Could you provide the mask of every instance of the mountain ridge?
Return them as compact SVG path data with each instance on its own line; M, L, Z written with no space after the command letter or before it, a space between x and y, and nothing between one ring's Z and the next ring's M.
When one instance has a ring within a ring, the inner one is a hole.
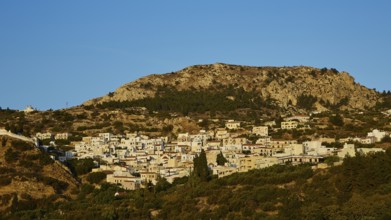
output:
M364 109L375 105L379 97L377 92L355 82L354 78L348 72L339 72L335 69L317 68L305 66L279 67L272 67L268 66L262 67L237 65L218 63L213 64L190 66L178 71L164 74L152 74L127 83L105 96L100 97L84 102L83 105L94 105L106 102L115 101L121 102L156 97L158 87L170 87L179 91L194 90L209 90L216 87L216 85L229 86L236 88L242 88L246 91L256 91L263 99L270 98L276 100L280 107L297 106L298 100L300 96L305 95L316 97L317 100L314 106L317 110L322 110L327 109L329 105L338 105L341 101L349 109Z

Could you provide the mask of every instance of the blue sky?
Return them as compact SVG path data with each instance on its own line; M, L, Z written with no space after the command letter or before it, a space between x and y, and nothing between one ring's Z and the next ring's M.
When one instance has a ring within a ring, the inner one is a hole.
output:
M390 90L391 38L391 1L350 1L344 0L312 1L252 0L242 1L224 0L130 1L101 1L97 0L83 1L20 1L2 0L0 4L0 108L22 109L27 105L32 105L40 110L64 108L80 104L89 99L107 94L123 84L152 73L164 73L178 70L190 65L220 62L226 63L259 66L287 66L302 65L333 68L351 73L360 84L379 90Z

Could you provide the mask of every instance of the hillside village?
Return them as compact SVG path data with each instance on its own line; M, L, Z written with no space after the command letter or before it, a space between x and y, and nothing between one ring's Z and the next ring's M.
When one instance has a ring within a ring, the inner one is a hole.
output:
M386 137L390 137L389 133L375 129L364 137L351 137L338 140L331 138L317 138L300 142L296 140L273 139L269 134L270 130L308 129L309 116L291 116L282 121L281 128L271 127L275 122L266 122L261 126L252 126L251 130L244 129L239 121L229 120L225 121L225 127L212 130L201 130L197 133L192 134L186 133L179 133L176 139L171 139L167 136L157 137L150 137L136 132L124 134L100 133L96 136L83 137L81 141L70 143L75 148L66 151L62 151L55 148L57 141L66 140L72 135L68 133L37 133L34 138L37 144L52 154L52 158L64 162L71 159L82 159L93 158L97 166L91 172L103 172L107 174L106 182L119 185L128 191L146 187L148 183L156 184L158 178L164 178L171 183L177 178L181 178L190 175L193 169L193 161L203 150L206 154L209 170L219 178L239 172L246 172L253 169L260 169L279 164L299 164L308 163L313 164L313 169L320 169L341 164L344 157L354 156L358 153L367 154L373 152L384 152L383 148L364 147L381 141ZM335 142L344 144L342 148L332 147ZM51 140L48 145L41 145L42 140ZM359 149L354 143L360 144Z
M377 93L358 84L348 75L335 70L299 67L291 68L264 68L221 65L193 66L180 72L146 77L124 86L104 97L91 100L82 105L66 109L40 111L30 106L23 111L0 108L0 133L3 156L0 160L1 178L0 209L10 217L61 219L97 219L101 216L116 216L120 219L173 219L177 216L190 219L236 219L231 217L251 216L255 219L284 216L288 219L297 212L299 204L302 219L312 219L320 213L330 219L340 216L350 216L353 204L359 204L355 213L370 207L370 215L364 213L359 216L385 216L389 211L389 175L391 154L391 92ZM257 81L270 86L265 90ZM198 79L197 88L189 86ZM321 84L320 91L311 90ZM207 81L199 80L205 77L209 77ZM292 86L283 92L286 85Z

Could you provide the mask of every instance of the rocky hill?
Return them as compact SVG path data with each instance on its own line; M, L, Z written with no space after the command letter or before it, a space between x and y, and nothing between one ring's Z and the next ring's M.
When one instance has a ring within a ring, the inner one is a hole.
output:
M364 109L368 107L373 107L379 99L379 95L375 90L369 89L355 82L353 77L345 72L339 72L335 69L321 69L303 66L287 67L260 67L244 66L215 63L217 64L191 66L179 71L165 74L153 74L124 85L108 95L90 100L84 103L86 106L115 101L127 101L144 99L156 96L157 92L159 88L173 88L179 91L186 91L190 90L197 91L206 90L213 91L231 86L236 89L243 89L247 92L254 92L265 100L275 100L279 106L285 108L290 106L299 108L303 106L301 102L306 102L306 98L312 102L310 108L321 110L333 107L349 109ZM233 99L236 97L229 97Z
M43 203L47 203L61 201L65 199L72 198L72 194L77 190L79 183L72 175L70 171L63 165L51 159L49 155L35 147L30 143L19 140L6 136L0 136L0 215L14 212L20 209L34 209Z

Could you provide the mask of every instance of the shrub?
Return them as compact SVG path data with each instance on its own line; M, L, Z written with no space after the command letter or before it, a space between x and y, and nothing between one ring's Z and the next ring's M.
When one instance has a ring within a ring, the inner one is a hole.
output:
M39 161L40 165L44 166L50 164L54 163L54 161L49 155L49 154L42 152L39 156Z
M381 142L384 143L391 143L391 137L389 136L384 136L386 137L382 138Z
M0 186L5 186L9 185L12 181L11 177L1 177L0 180Z
M67 165L73 173L77 176L86 174L90 172L91 172L92 168L96 167L95 166L93 159L89 158L85 159L74 159L67 161Z
M14 139L11 143L14 148L20 151L25 151L33 149L33 146L30 144L23 141L15 140Z
M51 177L42 177L42 181L46 184L52 186L56 193L62 193L64 189L65 190L66 190L69 184L65 182L55 179Z
M10 148L9 150L8 148L4 155L5 159L6 162L9 163L13 163L17 161L18 161L19 157L19 152L14 151Z
M88 174L87 179L88 182L92 184L97 184L99 183L106 178L106 174L102 172L95 172Z
M343 126L344 124L343 118L338 114L334 115L336 116L329 117L329 121L334 125L339 126Z

